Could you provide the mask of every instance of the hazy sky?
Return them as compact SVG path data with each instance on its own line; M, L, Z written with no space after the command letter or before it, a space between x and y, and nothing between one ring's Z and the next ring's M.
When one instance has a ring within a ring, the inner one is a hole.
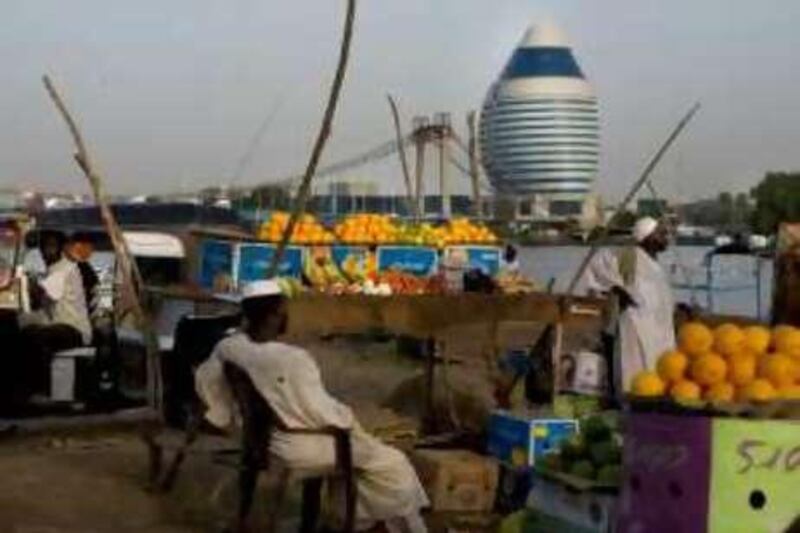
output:
M385 92L396 94L407 123L413 114L450 110L460 128L465 112L478 106L528 24L546 16L558 22L570 34L578 61L596 89L601 107L603 153L598 189L615 196L628 187L652 151L696 98L705 108L658 173L658 186L664 193L689 198L729 190L745 190L754 185L767 169L800 169L800 31L800 1L785 0L360 0L352 60L326 161L338 160L393 138ZM266 116L277 110L242 183L284 176L305 166L335 62L345 0L141 0L126 3L105 0L3 0L0 46L3 81L0 99L0 187L32 186L61 191L83 191L86 187L71 162L68 138L41 86L40 76L48 71L62 89L79 119L114 192L174 191L219 183L230 177L238 159ZM360 170L358 176L400 176L396 160Z

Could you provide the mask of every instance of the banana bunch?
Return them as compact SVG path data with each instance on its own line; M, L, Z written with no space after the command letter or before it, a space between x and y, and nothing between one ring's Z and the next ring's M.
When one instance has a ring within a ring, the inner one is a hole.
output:
M329 254L314 254L306 263L304 267L304 274L309 283L317 290L327 290L332 287L339 285L347 285L347 279L335 264Z
M360 257L355 254L351 254L346 257L342 263L341 268L342 271L349 281L353 283L363 283L366 279L366 267L364 258Z

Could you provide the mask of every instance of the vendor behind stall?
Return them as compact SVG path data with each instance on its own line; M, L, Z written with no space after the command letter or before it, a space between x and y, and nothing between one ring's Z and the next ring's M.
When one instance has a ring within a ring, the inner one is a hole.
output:
M645 217L636 222L633 231L635 245L617 250L603 250L595 256L580 281L579 287L592 295L611 295L618 303L618 320L612 321L616 331L613 362L615 391L627 390L634 375L645 369L654 369L658 357L665 351L675 347L674 322L674 303L669 279L657 261L657 256L668 248L668 234L665 227L653 218Z
M500 266L500 274L506 276L516 276L520 274L520 264L518 258L518 249L510 243L505 246Z

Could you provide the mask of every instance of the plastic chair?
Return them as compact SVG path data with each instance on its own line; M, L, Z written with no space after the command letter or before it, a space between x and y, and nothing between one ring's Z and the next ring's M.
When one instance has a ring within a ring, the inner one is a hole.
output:
M345 492L344 532L351 533L355 528L356 492L350 431L332 427L320 429L291 429L286 427L256 388L245 371L230 363L225 363L224 371L242 415L242 446L239 468L239 504L237 520L238 530L244 532L252 506L258 476L261 471L277 471L278 484L270 515L270 530L276 531L281 508L290 480L303 482L303 507L300 531L304 533L315 531L319 515L322 484L325 479L337 477L343 479ZM336 462L332 468L319 471L296 470L291 468L269 452L270 439L275 429L291 434L301 434L334 437L336 449Z
M150 490L168 492L174 486L186 455L204 430L203 409L194 390L193 368L209 357L217 343L225 337L227 331L240 322L240 317L235 315L203 316L187 315L179 320L175 331L173 351L163 359L164 380L166 384L164 413L167 424L185 429L182 443L175 445L167 440L163 433L163 426L149 427L143 431L142 438L148 450L149 463L148 482ZM164 469L165 449L174 447L175 455Z

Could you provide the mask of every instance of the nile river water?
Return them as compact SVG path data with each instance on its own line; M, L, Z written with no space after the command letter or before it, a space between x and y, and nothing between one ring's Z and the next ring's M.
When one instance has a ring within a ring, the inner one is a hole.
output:
M761 291L760 300L760 311L762 318L766 319L770 309L772 277L772 261L742 256L716 256L712 266L713 278L712 310L717 313L757 317L759 313L757 293L756 273L760 264ZM551 279L555 279L555 292L564 292L589 248L581 246L542 246L521 248L520 255L523 272L545 286ZM693 246L681 246L670 249L659 258L675 286L676 301L691 303L692 299L704 307L708 306L707 281L707 270L703 260L710 248ZM685 287L695 286L694 291Z

